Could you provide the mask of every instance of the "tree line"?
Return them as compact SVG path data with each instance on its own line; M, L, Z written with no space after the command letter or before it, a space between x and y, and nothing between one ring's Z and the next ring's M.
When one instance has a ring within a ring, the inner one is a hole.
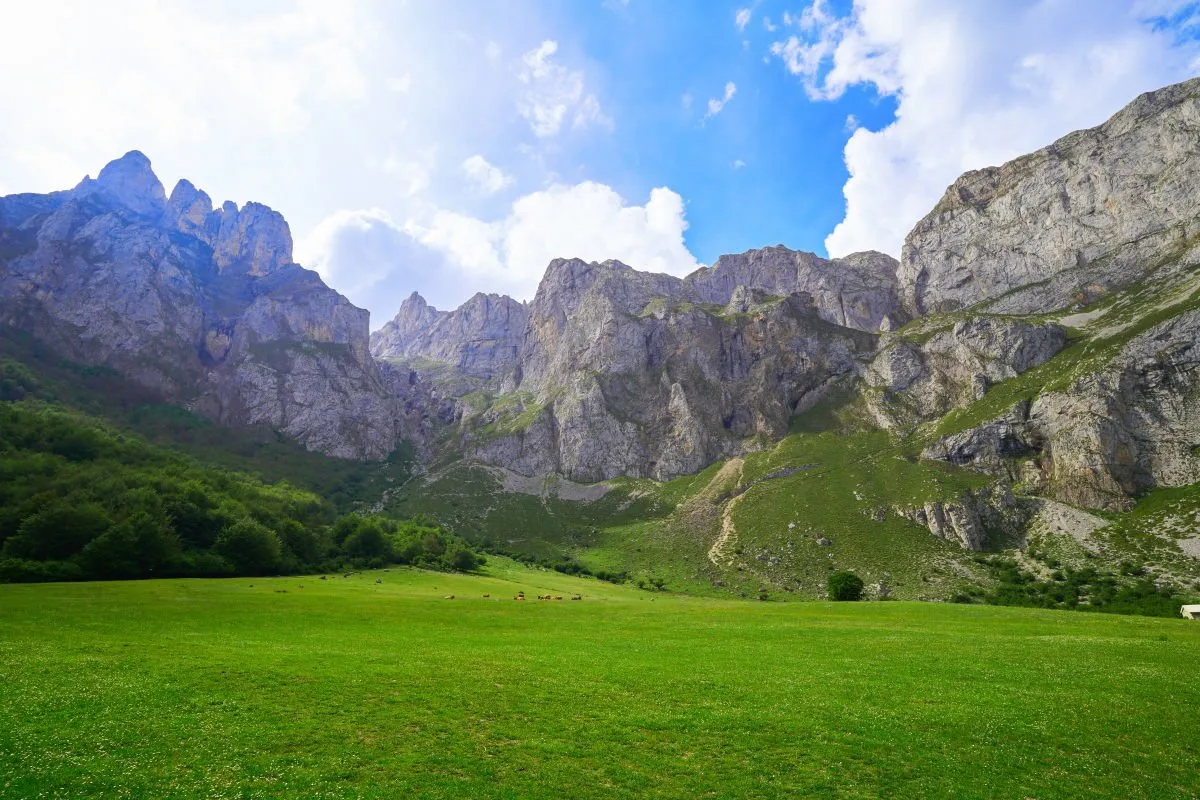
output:
M95 418L32 398L20 399L21 376L7 374L0 409L0 582L161 577L258 575L406 564L441 570L473 570L484 558L460 538L426 519L400 520L353 514L339 515L332 504L313 493L284 482L269 484L245 473L209 466L111 427Z

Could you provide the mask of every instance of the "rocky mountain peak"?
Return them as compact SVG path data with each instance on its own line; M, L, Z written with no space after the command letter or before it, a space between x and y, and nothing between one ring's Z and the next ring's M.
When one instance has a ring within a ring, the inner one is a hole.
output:
M906 237L900 270L907 308L914 314L954 311L974 306L991 312L1015 314L1040 313L1088 303L1104 294L1142 279L1150 269L1195 261L1188 253L1200 213L1200 82L1199 78L1142 95L1099 127L1070 133L1047 147L998 166L965 173L952 184L934 209Z
M711 268L702 268L688 276L687 281L695 287L704 302L725 304L729 302L736 287L744 286L782 297L801 292L811 294L822 318L839 325L871 332L904 320L896 273L898 262L886 254L875 252L856 253L842 258L828 260L809 252L795 251L780 245L720 257Z
M139 151L133 150L106 165L94 180L87 176L76 188L76 193L82 196L95 193L103 194L138 215L157 218L162 212L167 202L164 187L152 170L150 160Z
M210 218L213 213L212 201L206 193L197 189L189 180L181 179L174 188L167 202L165 217L166 222L182 232L208 239L204 234Z
M255 276L267 275L292 262L292 240L289 226L281 214L260 203L248 202L239 210L232 202L226 202L221 209L219 225L213 246L215 263L220 271L242 271Z

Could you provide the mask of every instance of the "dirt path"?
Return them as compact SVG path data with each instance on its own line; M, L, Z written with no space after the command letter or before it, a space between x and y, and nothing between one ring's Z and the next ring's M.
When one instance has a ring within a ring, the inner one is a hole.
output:
M733 543L736 537L736 531L732 516L734 509L746 494L740 494L727 502L722 515L720 534L708 552L708 558L714 565L719 567L728 566L733 560L731 553ZM744 459L736 458L729 461L712 481L712 485L726 485L731 477L735 469L737 477L732 482L735 487L741 483L744 469Z

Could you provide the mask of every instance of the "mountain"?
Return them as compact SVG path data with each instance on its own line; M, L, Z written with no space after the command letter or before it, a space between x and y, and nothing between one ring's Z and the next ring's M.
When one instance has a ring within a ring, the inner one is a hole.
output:
M96 179L86 178L74 189L45 195L17 195L0 198L0 324L27 331L75 361L112 367L172 400L229 425L269 424L313 449L341 457L384 458L396 442L395 402L368 351L368 315L293 261L289 226L279 214L258 203L213 205L207 195L181 180L168 199L146 156L134 151L107 165Z
M341 457L381 460L407 439L420 463L410 478L392 482L371 508L399 516L426 515L473 541L532 558L661 580L686 591L817 596L830 569L854 568L883 596L1073 605L1112 603L1116 591L1165 592L1200 581L1200 250L1196 189L1200 168L1200 78L1141 96L1108 121L1009 163L963 175L907 237L900 261L874 251L830 259L777 246L726 256L686 277L643 272L618 261L553 260L530 301L479 293L454 310L437 310L415 293L369 338L367 316L292 260L290 234L281 216L259 204L213 206L207 195L183 180L167 197L144 156L132 152L68 192L0 198L0 323L25 331L70 360L113 368L166 398L228 425L266 424L318 451Z
M1035 314L1088 304L1116 289L1126 288L1161 266L1191 263L1200 221L1200 161L1196 157L1200 123L1200 83L1195 79L1142 95L1101 126L1069 134L1041 150L996 167L966 173L949 187L941 200L906 238L899 270L906 306L914 315L972 308L1007 314Z

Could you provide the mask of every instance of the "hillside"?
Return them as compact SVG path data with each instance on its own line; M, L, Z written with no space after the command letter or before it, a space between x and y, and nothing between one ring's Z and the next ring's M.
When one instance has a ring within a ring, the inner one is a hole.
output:
M1163 613L1200 590L1200 253L1193 179L1200 160L1199 78L1141 96L1110 120L1006 164L962 176L908 236L900 261L874 251L827 259L777 246L724 257L686 277L649 273L617 261L552 260L530 302L479 293L456 310L433 309L416 293L369 339L366 315L292 260L290 232L281 216L259 204L213 206L207 195L182 180L168 198L144 155L133 151L66 192L0 198L0 346L18 385L27 371L61 419L186 453L201 468L222 467L252 473L272 492L284 481L312 492L336 514L356 511L406 520L421 516L483 549L692 593L773 599L822 597L829 572L848 568L867 580L872 597L1026 604ZM6 414L32 414L24 394L5 400Z

